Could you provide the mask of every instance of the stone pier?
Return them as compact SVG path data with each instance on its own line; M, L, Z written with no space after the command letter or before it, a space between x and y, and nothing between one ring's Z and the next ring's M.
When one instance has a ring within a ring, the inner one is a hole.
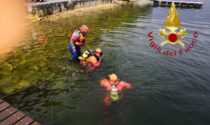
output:
M75 8L85 6L90 6L102 3L107 3L112 1L110 0L51 0L53 1L49 1L37 3L30 3L26 4L27 10L28 13L33 15L33 16L37 15L38 17L42 17L44 16L53 14L68 10L73 10Z

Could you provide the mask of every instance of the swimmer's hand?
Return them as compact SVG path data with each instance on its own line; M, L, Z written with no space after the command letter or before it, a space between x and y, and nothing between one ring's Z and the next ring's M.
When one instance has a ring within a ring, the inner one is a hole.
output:
M76 49L74 45L73 50L73 52L76 52Z

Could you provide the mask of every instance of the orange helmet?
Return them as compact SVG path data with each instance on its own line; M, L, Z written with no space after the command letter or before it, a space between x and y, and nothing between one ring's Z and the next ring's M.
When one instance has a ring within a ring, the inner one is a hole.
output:
M118 80L118 76L115 74L111 74L110 76L109 74L109 79L113 81L117 81Z
M81 25L80 30L81 32L85 32L85 33L89 31L89 28L85 25Z

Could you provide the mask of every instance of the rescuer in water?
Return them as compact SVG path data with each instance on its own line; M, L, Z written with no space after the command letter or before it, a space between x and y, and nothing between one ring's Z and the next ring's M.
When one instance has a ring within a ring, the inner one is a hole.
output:
M105 105L111 105L112 103L112 102L120 100L122 92L122 90L127 89L131 89L132 87L132 85L124 81L119 80L118 76L116 74L112 74L108 76L108 79L102 79L100 82L101 87L104 87L105 88L107 92L105 97L104 100Z
M79 57L81 65L86 67L89 73L90 72L92 71L101 65L101 62L103 53L101 49L99 48L97 48L93 53L91 50L87 50L82 54L83 55Z
M85 45L85 38L86 34L89 30L89 28L85 25L81 25L81 27L73 32L71 36L70 41L69 50L72 55L73 59L77 61L79 60L79 56L81 56L81 53L80 48Z

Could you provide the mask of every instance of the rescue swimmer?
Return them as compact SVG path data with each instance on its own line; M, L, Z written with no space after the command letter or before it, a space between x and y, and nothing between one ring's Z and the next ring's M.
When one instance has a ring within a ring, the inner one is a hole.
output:
M120 80L116 74L112 74L108 76L108 79L102 79L100 82L101 87L104 87L105 88L107 92L105 97L104 98L104 104L107 105L111 105L112 103L112 102L120 100L122 97L122 90L127 89L131 89L132 87L132 85L131 84L124 81Z
M85 46L85 38L86 34L89 30L89 28L85 25L81 25L81 27L73 32L70 39L69 51L72 55L72 56L75 61L79 61L79 56L81 56L81 53L80 48L83 46Z
M80 64L85 67L86 67L88 72L91 72L92 71L101 65L102 58L103 54L102 50L99 48L97 48L94 52L91 50L90 49L85 51L82 55L82 56L79 57L80 61Z

